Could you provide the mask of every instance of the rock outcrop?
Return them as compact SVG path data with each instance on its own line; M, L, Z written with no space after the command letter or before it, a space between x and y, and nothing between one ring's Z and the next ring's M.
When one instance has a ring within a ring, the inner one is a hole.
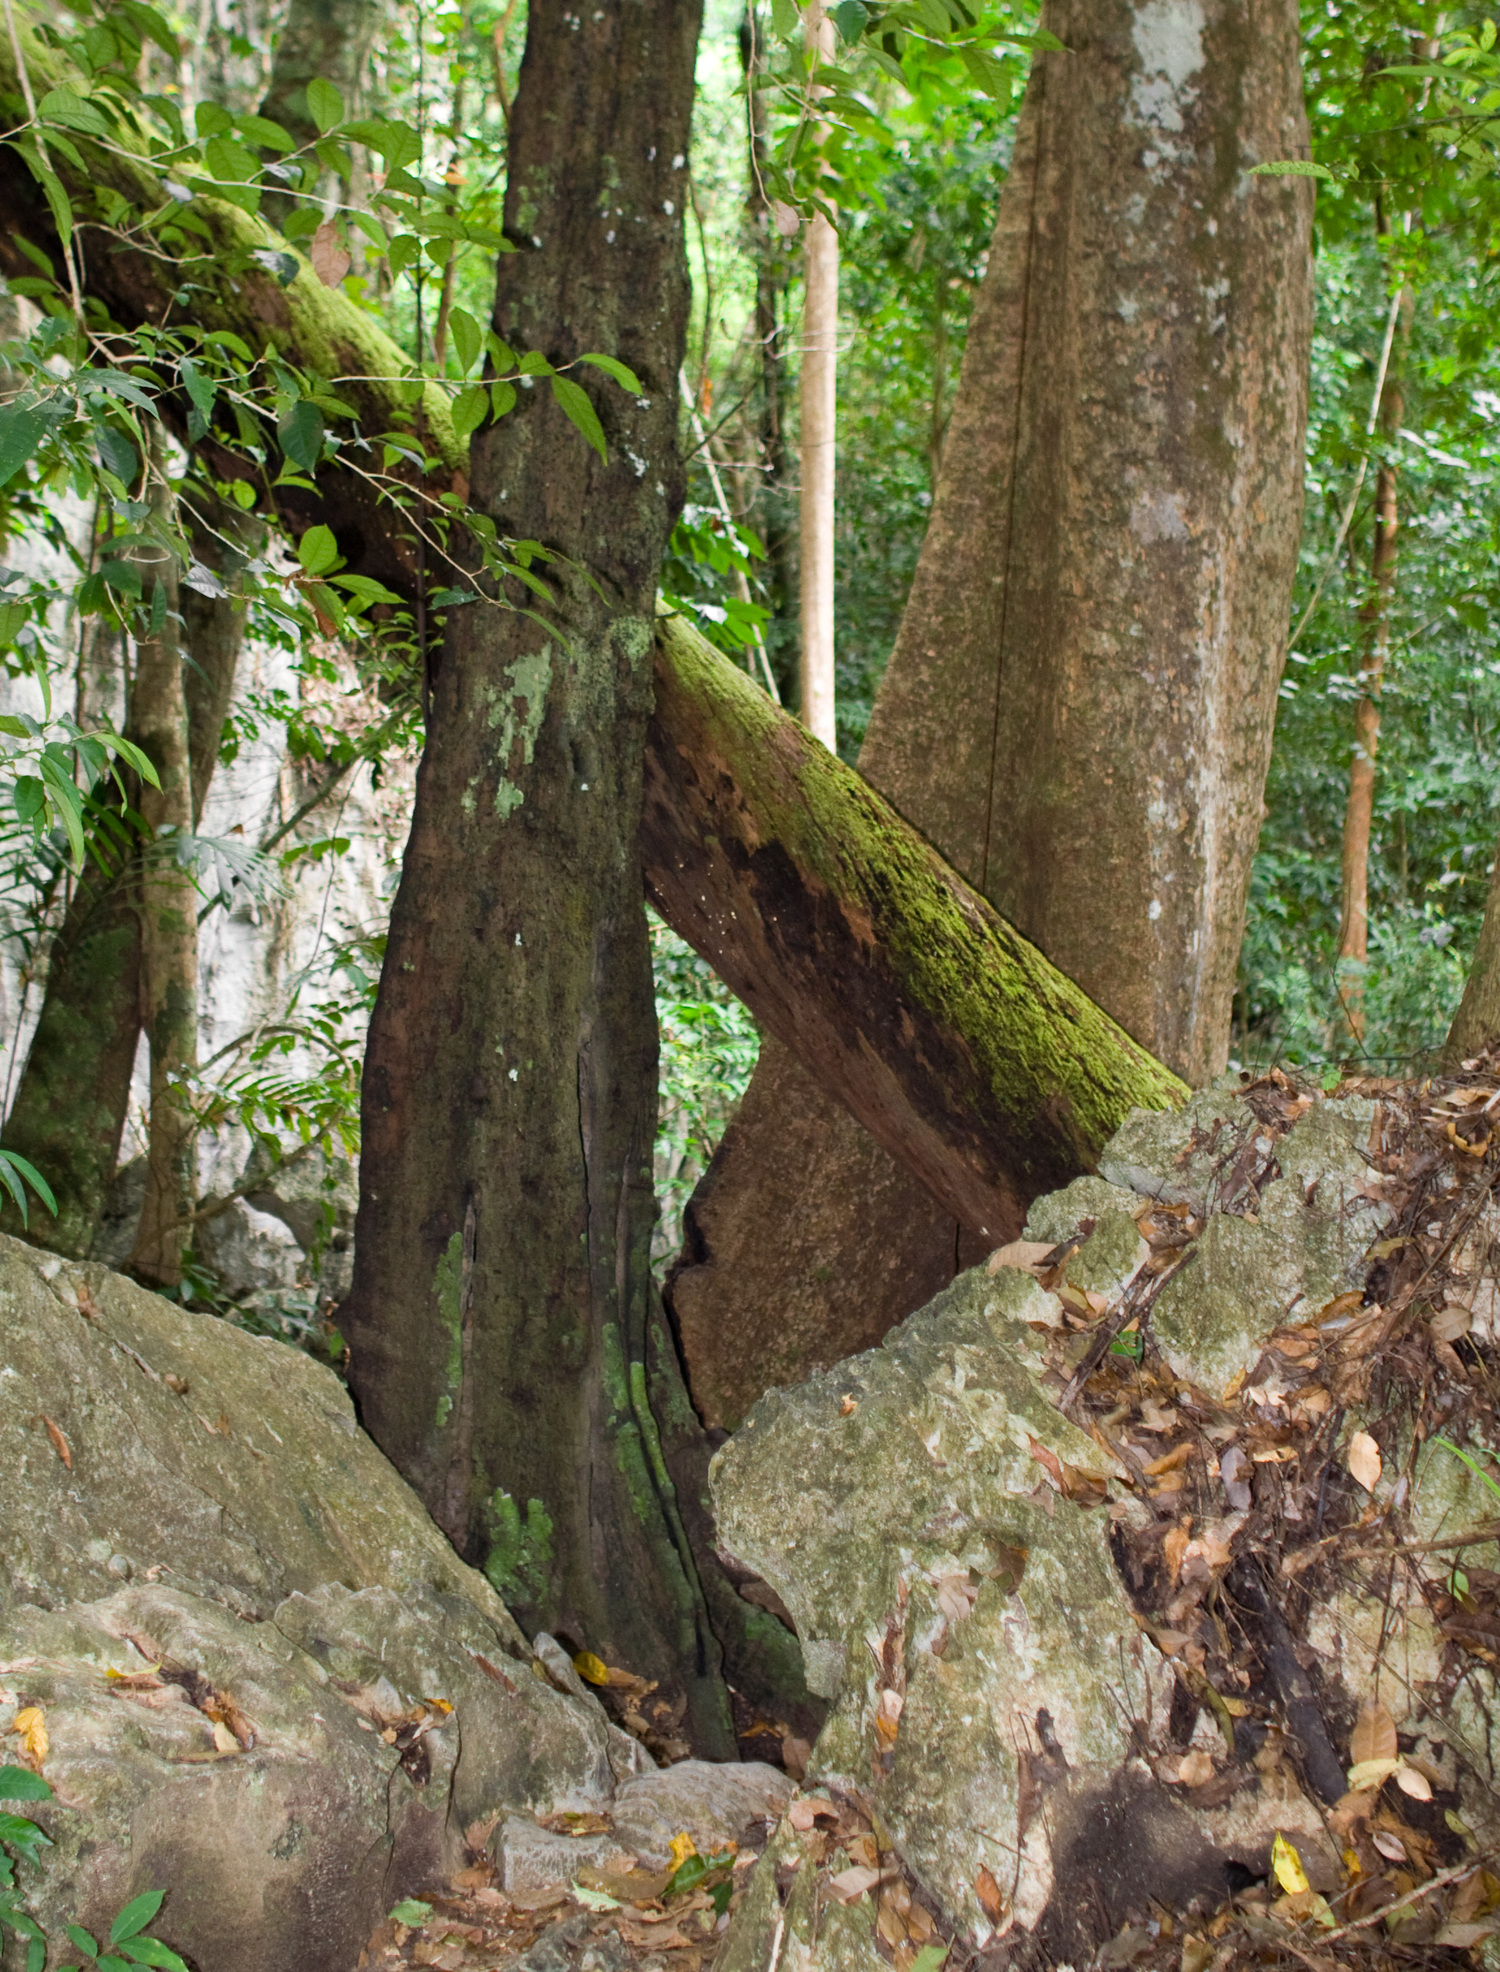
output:
M392 1901L448 1878L504 1819L609 1810L617 1783L655 1770L640 1746L611 1724L595 1699L558 1689L486 1580L461 1563L408 1488L357 1426L347 1394L330 1371L294 1349L172 1305L97 1265L71 1265L0 1237L0 1762L15 1757L17 1713L39 1707L49 1743L42 1766L56 1798L37 1812L54 1844L41 1871L21 1866L29 1909L57 1936L72 1918L103 1931L127 1899L150 1887L169 1891L157 1934L207 1972L347 1972Z
M965 1275L871 1351L758 1403L710 1469L721 1543L774 1589L797 1627L811 1685L834 1703L808 1773L824 1795L783 1822L738 1914L719 1972L761 1972L772 1963L876 1969L879 1937L903 1965L928 1937L998 1953L994 1965L1079 1963L1156 1909L1212 1912L1236 1884L1267 1877L1277 1834L1296 1851L1314 1897L1340 1897L1343 1916L1395 1900L1389 1857L1426 1854L1431 1874L1500 1837L1494 1651L1498 1488L1480 1472L1493 1438L1494 1349L1469 1314L1492 1289L1464 1266L1489 1189L1438 1100L1405 1092L1322 1099L1275 1080L1210 1089L1177 1115L1135 1113L1101 1156L1101 1172L1035 1204L1022 1241ZM884 1855L839 1845L832 1824L875 1828ZM1441 1901L1410 1912L1411 1938L1440 1936ZM1388 1764L1347 1779L1373 1744Z

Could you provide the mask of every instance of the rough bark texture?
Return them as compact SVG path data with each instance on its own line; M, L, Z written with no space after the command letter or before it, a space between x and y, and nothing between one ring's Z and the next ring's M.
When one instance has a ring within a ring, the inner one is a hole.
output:
M1298 538L1310 307L1309 191L1305 181L1250 179L1254 162L1307 153L1295 9L1288 0L1052 0L1042 18L1069 51L1037 57L968 341L928 536L859 764L867 776L1000 911L1144 1045L1193 1082L1222 1067ZM799 1239L765 1240L764 1222L818 1223L829 1282L823 1345L804 1366L867 1346L951 1276L951 1235L898 1174L846 1119L818 1127L806 1076L770 1051L756 1092L729 1131L689 1213L687 1248L669 1295L684 1340L694 1396L712 1415L715 1391L762 1386L785 1357L783 1308L814 1304ZM872 1239L859 1202L874 1184L904 1245Z
M682 492L675 409L689 295L681 228L698 9L675 0L615 0L575 17L534 7L512 120L505 226L522 251L500 258L495 328L508 342L568 363L584 350L610 351L642 376L639 400L585 372L609 441L607 464L585 445L544 386L472 444L473 499L507 531L544 541L575 559L598 584L557 576L560 645L527 616L481 604L455 614L436 679L414 816L366 1058L355 1284L345 1311L355 1389L366 1425L455 1541L523 1617L685 1692L691 1736L705 1749L732 1749L715 1646L661 1452L647 1385L650 1329L658 1314L649 1269L657 1038L637 839L658 566Z
M33 1242L74 1257L87 1257L109 1198L120 1146L142 1021L140 958L140 864L103 840L106 865L90 860L79 880L62 925L49 951L42 1007L5 1130L6 1146L21 1151L47 1175L58 1201L58 1216L34 1212L25 1236ZM184 650L183 687L187 710L194 828L201 817L232 695L245 621L244 612L230 600L180 590ZM236 553L204 528L191 530L195 556L231 583ZM213 523L226 531L253 527L245 516L214 512ZM127 722L129 736L145 744L135 718Z
M141 1015L150 1046L150 1097L146 1188L128 1270L151 1286L174 1286L181 1280L183 1255L190 1238L195 1197L195 1129L189 1097L180 1080L197 1066L197 887L179 852L179 840L192 832L193 818L188 711L183 684L176 566L160 548L142 551L143 601L158 627L138 644L132 691L132 726L158 773L159 785L142 787L138 807L150 834L138 859ZM164 474L164 461L158 456L154 469ZM163 507L170 496L163 489L158 500Z
M678 617L659 630L655 712L648 742L640 847L651 901L757 1015L974 1236L994 1246L1018 1234L1031 1198L1086 1171L1131 1107L1168 1108L1185 1098L1187 1089L1010 928L858 774L838 761Z
M314 142L320 132L306 105L307 84L318 77L339 89L351 117L363 108L365 70L378 32L386 16L385 0L292 0L277 36L272 75L259 113L281 124L300 146Z
M1464 1058L1473 1056L1500 1038L1500 848L1497 849L1492 867L1483 922L1461 1001L1450 1028L1443 1052L1443 1067L1453 1073Z

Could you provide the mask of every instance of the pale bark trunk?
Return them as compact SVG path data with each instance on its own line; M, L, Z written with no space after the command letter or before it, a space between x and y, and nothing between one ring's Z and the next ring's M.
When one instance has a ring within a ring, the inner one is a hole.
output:
M1212 0L1204 6L1051 0L1041 20L1069 50L1037 58L969 336L928 536L861 759L862 771L996 907L1144 1046L1194 1083L1222 1069L1298 541L1310 310L1310 190L1305 181L1245 178L1252 163L1307 153L1296 11L1290 0ZM952 1274L958 1235L853 1124L837 1116L780 1049L771 1049L690 1210L685 1255L670 1288L679 1332L709 1338L687 1356L693 1390L729 1380L748 1390L773 1359L781 1376L801 1373L783 1346L789 1304L824 1334L808 1365L866 1347ZM784 1215L819 1225L818 1281L796 1239L766 1241L760 1228ZM900 1250L872 1231L858 1203L874 1185Z
M804 250L804 306L801 345L800 412L801 717L806 727L831 750L836 749L834 588L835 580L835 498L839 245L837 231L821 211L807 223ZM831 53L834 29L818 0L804 11L808 40L825 56Z
M195 1193L194 1174L195 1126L184 1078L195 1069L197 1058L197 896L191 873L180 858L179 843L193 828L190 738L179 636L176 566L159 549L154 560L143 564L144 603L160 620L155 632L139 641L132 690L132 726L156 769L160 785L141 789L140 812L151 833L139 863L142 1017L150 1048L150 1103L147 1180L141 1218L128 1266L138 1277L154 1286L173 1286L181 1280L183 1255L190 1240ZM152 464L158 479L153 501L161 507L170 499L160 455Z

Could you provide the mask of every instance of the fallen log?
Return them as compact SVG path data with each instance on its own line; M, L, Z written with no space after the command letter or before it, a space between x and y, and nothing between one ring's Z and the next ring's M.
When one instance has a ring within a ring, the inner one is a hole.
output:
M1189 1093L1182 1084L1013 929L853 770L842 764L679 617L660 619L656 655L656 709L648 733L641 845L646 888L656 908L818 1080L975 1235L997 1243L1018 1234L1031 1200L1087 1171L1131 1108L1175 1108Z

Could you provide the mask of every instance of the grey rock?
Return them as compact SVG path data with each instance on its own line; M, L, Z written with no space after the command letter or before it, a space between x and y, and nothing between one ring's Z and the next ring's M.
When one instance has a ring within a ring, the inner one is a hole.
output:
M615 1838L651 1868L660 1869L668 1864L672 1839L681 1832L689 1833L700 1853L707 1853L741 1837L752 1823L779 1820L792 1794L792 1782L783 1771L762 1763L722 1764L686 1760L622 1784L616 1795L613 1811Z
M123 1902L149 1888L169 1892L157 1932L186 1957L217 1972L346 1972L394 1898L440 1884L462 1860L465 1830L498 1817L607 1806L627 1759L598 1704L560 1692L532 1672L530 1648L486 1579L461 1563L410 1490L357 1426L346 1394L332 1373L296 1350L167 1303L97 1265L72 1266L0 1237L0 1718L1 1736L24 1704L42 1705L52 1745L46 1768L57 1797L38 1814L56 1843L40 1876L28 1872L31 1908L54 1933L70 1918L104 1929ZM228 1752L187 1692L192 1674L229 1693L253 1731L253 1744ZM381 1731L415 1722L420 1743L398 1753ZM156 1661L186 1682L139 1680ZM63 1433L72 1467L56 1451L43 1418Z
M1084 1219L1098 1220L1111 1213L1129 1214L1142 1208L1140 1199L1135 1192L1095 1176L1083 1176L1059 1192L1044 1195L1031 1205L1023 1234L1026 1240L1059 1244L1070 1238Z
M629 1871L635 1858L613 1834L572 1836L542 1828L534 1820L512 1816L503 1822L493 1838L493 1850L502 1888L513 1895L568 1887L577 1880L579 1870L586 1867L616 1872Z
M199 1252L230 1296L295 1287L306 1264L303 1251L282 1220L238 1198L202 1221L198 1241Z

